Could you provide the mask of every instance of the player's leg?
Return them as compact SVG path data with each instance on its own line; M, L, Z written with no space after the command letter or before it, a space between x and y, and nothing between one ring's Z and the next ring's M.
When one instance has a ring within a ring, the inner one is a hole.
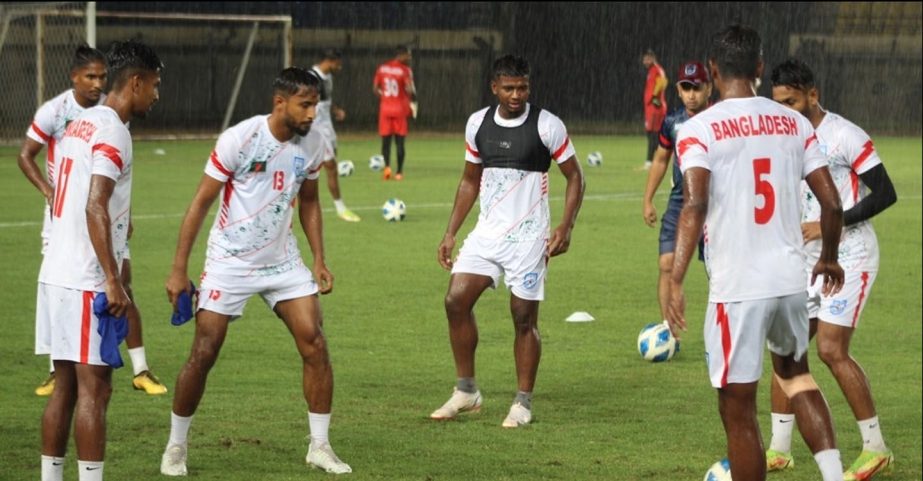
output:
M42 479L58 481L63 479L63 467L71 424L77 397L77 381L73 362L67 361L59 361L55 371L57 375L56 389L52 392L43 414L42 421Z
M124 288L132 302L126 312L128 323L128 333L125 339L128 354L131 360L134 375L132 383L134 390L144 390L147 394L156 395L167 393L167 387L151 372L147 363L145 349L143 343L143 336L141 315L134 297L132 287L132 272L130 258L125 258L122 265L121 276Z
M514 354L517 376L517 393L507 417L502 423L503 427L512 428L527 424L531 422L532 397L538 368L541 357L541 339L538 324L539 301L523 299L515 295L511 295L510 306L515 331Z
M342 199L340 191L338 179L337 162L335 158L322 162L326 173L328 190L329 190L337 212L338 216L342 219L349 222L357 222L361 220L359 216L346 207L345 203Z
M656 149L659 144L659 133L656 131L646 131L647 143L647 153L645 163L645 170L648 170L652 164L653 155Z
M185 476L187 472L186 462L188 434L192 419L204 393L208 375L215 363L226 336L228 324L232 316L228 314L223 314L203 308L203 304L220 300L212 298L216 291L203 288L200 292L199 309L196 314L196 328L190 355L177 377L172 407L170 436L161 461L161 474L173 476ZM243 304L238 308L242 312Z
M733 470L734 479L755 480L765 480L766 472L763 448L757 417L756 402L757 382L749 383L729 383L725 387L718 389L719 411L726 433L728 449L728 458Z
M460 412L479 411L481 403L481 396L475 380L475 354L479 338L473 307L484 290L496 284L492 276L465 272L452 273L444 302L449 328L449 335L456 371L456 385L450 398L443 406L431 413L430 417L437 420L452 419ZM461 252L455 266L465 268L466 264Z
M391 146L391 138L394 133L390 116L386 116L380 112L378 126L379 135L382 139L381 150L381 154L384 159L385 166L383 170L383 180L389 180L391 177L390 158Z
M825 399L809 370L807 351L809 337L808 311L805 307L806 297L803 293L779 298L772 324L767 334L767 344L772 355L773 371L781 389L789 400L797 424L802 436L815 458L824 481L834 481L841 480L843 475L842 466L833 428L831 415Z
M36 298L35 341L35 353L38 355L48 355L49 369L49 374L34 391L37 396L49 396L53 393L55 386L55 364L51 357L51 320L48 309L49 305L47 300L43 298L42 285L40 282L37 287ZM43 228L43 246L45 242L45 231Z
M96 480L103 480L103 462L105 454L106 440L106 414L112 390L111 381L112 368L106 365L74 364L77 383L77 398L74 413L74 420L75 442L81 481Z
M842 391L855 417L863 439L862 453L846 472L846 479L868 479L880 472L890 470L894 455L884 442L868 378L861 366L850 354L849 347L871 287L875 279L875 272L847 272L846 284L837 299L823 298L817 324L817 346L819 359L827 365Z
M405 139L408 132L408 122L407 117L400 116L393 119L393 129L395 136L397 159L397 173L395 176L395 180L403 180L403 170L405 155Z

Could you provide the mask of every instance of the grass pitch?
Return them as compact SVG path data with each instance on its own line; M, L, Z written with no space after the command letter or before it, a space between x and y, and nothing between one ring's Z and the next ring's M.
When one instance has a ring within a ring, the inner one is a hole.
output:
M726 453L714 389L708 385L701 335L707 290L702 265L694 263L687 282L689 331L676 358L667 364L649 364L640 359L634 343L641 326L660 319L656 298L658 229L648 229L641 220L641 197L647 173L637 171L645 148L641 137L575 137L580 159L596 149L605 155L602 167L586 168L587 192L568 254L552 260L540 317L544 351L534 399L534 425L509 431L499 427L516 390L507 289L486 292L476 308L480 330L477 376L485 400L482 412L451 422L431 422L426 416L447 399L455 379L442 302L449 278L435 259L464 163L461 135L424 137L410 134L404 182L384 182L366 167L368 157L378 151L377 138L342 138L339 160L353 159L358 170L340 183L347 204L364 219L356 225L336 219L326 187L322 187L327 263L336 277L334 293L321 299L336 381L331 441L340 457L352 465L354 480L700 480L710 465ZM116 371L109 420L106 478L121 480L161 479L158 462L168 435L173 383L190 347L194 326L172 327L163 284L169 272L181 217L196 187L213 141L135 143L132 258L135 294L144 318L144 339L151 369L172 389L166 396L152 397L132 390L130 366ZM190 480L303 480L329 477L305 467L307 424L299 358L288 332L259 299L251 299L243 318L233 323L190 433ZM853 343L853 353L869 374L886 440L896 456L894 481L920 479L923 474L921 338L921 139L878 138L875 142L897 188L899 202L875 220L882 252L881 270ZM0 170L0 240L2 339L0 352L0 480L36 479L39 473L40 419L46 402L31 392L46 374L47 358L33 356L35 291L40 259L41 199L15 166L16 148L0 148ZM844 462L847 466L858 455L862 442L850 410L831 375L812 353L813 369L832 409ZM794 440L795 470L770 476L775 481L817 480L820 475L803 441ZM404 223L383 222L379 207L391 196L404 200L408 210ZM564 180L554 168L551 174L553 220L561 215ZM764 382L760 394L760 419L766 441L769 437L768 385ZM207 226L201 233L190 264L194 278L202 267ZM595 323L570 324L562 319L578 309L596 316ZM65 479L76 480L75 449L70 444ZM459 235L459 245L476 220L476 208ZM656 202L660 214L666 204L666 184Z

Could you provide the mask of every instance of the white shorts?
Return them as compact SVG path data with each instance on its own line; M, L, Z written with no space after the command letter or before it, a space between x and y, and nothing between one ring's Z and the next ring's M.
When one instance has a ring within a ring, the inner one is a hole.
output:
M93 311L93 303L96 293L91 291L83 291L39 283L37 323L36 354L51 354L51 359L71 361L82 364L99 365L108 365L101 360L100 352L101 336L97 333L99 321ZM48 326L48 331L44 333L45 339L39 337L39 326ZM40 346L40 341L48 343L44 346Z
M822 277L818 277L813 286L808 286L807 293L808 297L807 304L810 319L816 318L824 322L844 327L856 328L861 313L864 309L872 286L877 276L877 271L845 272L845 280L842 290L833 297L822 296L823 281Z
M337 149L337 136L335 131L332 125L318 125L316 124L311 127L320 132L324 137L329 145L328 146L331 150L335 157ZM323 159L326 161L334 159Z
M544 299L544 286L547 269L546 239L521 242L508 242L500 240L488 240L475 236L468 236L459 252L452 269L452 273L468 273L487 276L492 279L492 287L497 287L501 273L504 277L505 283L512 294L522 299L540 301Z
M758 381L762 377L764 344L774 353L783 356L794 354L796 359L800 359L806 352L809 339L808 319L805 304L805 292L788 296L761 300L726 303L709 303L705 320L704 335L707 365L712 386L720 389L731 383L750 383Z
M225 274L203 273L198 298L197 309L203 309L230 316L232 320L241 316L247 302L252 295L259 294L271 310L278 302L313 295L318 292L318 287L311 272L302 264L294 269L284 273L267 276L242 276Z

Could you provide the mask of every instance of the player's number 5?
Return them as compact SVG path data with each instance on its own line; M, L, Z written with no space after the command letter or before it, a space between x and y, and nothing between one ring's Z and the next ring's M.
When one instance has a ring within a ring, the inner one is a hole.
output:
M755 222L758 224L768 224L774 213L775 196L773 186L764 176L768 176L771 170L771 162L769 158L758 158L753 160L753 167L755 187L755 196L763 196L763 203L762 207L755 207L754 212Z

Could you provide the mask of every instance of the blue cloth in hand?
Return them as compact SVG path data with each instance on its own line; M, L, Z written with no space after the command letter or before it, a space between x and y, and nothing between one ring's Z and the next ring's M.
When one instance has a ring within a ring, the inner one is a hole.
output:
M171 323L175 326L179 326L187 322L194 317L193 302L192 296L196 294L197 291L194 283L190 281L190 292L182 291L177 298L177 311L173 312L171 319Z
M128 324L126 316L116 317L109 313L108 308L108 300L104 291L96 294L93 303L93 310L99 321L97 331L101 337L100 350L100 354L102 361L114 368L119 368L123 366L123 362L119 350L120 345L127 335L128 331Z

